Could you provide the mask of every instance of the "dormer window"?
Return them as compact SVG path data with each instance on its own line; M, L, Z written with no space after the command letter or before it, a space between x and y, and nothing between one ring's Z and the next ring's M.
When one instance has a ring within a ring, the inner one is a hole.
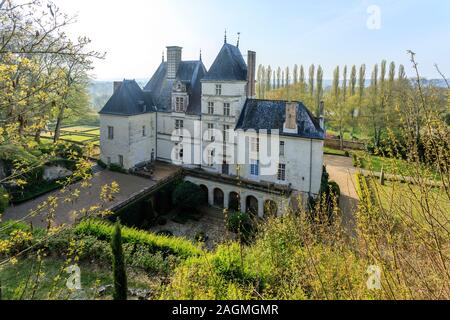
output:
M222 85L220 84L216 84L216 95L220 96L221 94L222 96Z
M180 113L184 112L184 98L182 97L176 97L175 104L175 111L178 112L182 112Z

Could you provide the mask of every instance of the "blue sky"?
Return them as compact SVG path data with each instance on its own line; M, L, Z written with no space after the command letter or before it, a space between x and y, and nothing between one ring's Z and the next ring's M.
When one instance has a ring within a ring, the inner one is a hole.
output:
M436 62L450 78L450 1L389 0L380 1L356 0L318 0L314 1L298 0L230 0L226 1L204 0L130 0L126 1L110 0L55 0L67 13L77 13L79 22L71 28L70 33L86 35L91 38L96 49L108 52L106 60L95 62L97 79L149 78L161 60L162 50L168 45L178 45L183 47L183 59L197 59L202 48L204 64L209 67L223 43L224 29L228 30L228 42L236 43L237 32L241 32L241 49L244 53L249 49L256 51L258 63L284 67L299 64L308 65L312 63L321 64L325 71L325 78L331 78L333 68L337 65L366 63L369 67L383 59L405 64L407 72L411 74L409 58L405 51L410 49L416 52L422 74L430 78L438 78L433 66ZM367 20L371 17L367 10L374 4L380 9L380 28L375 30L367 28Z

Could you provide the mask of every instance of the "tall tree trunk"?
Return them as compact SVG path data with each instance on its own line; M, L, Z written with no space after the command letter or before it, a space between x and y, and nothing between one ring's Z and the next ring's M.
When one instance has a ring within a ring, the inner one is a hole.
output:
M63 105L59 111L55 128L54 133L54 142L56 142L58 141L60 137L60 133L65 109L65 105Z
M38 129L37 129L35 133L34 140L38 143L42 142L41 141L41 135L42 129L40 128Z

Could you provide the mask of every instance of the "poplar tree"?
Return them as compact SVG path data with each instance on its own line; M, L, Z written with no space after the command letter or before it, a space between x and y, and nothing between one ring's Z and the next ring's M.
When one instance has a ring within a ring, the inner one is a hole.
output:
M314 82L315 70L315 66L316 65L312 64L309 69L309 74L308 85L309 95L311 99L311 101L313 100L314 90Z
M346 103L347 91L347 67L345 64L343 71L343 78L342 89L343 101L344 105Z
M304 68L302 64L300 67L299 77L300 91L300 99L303 100L306 91L305 74Z
M350 84L349 82L350 88L350 95L353 96L356 94L356 89L357 77L356 73L357 73L355 64L354 66L353 64L351 71L350 78Z
M317 70L316 83L316 114L318 118L320 115L320 104L323 98L323 70L321 66L319 65Z
M281 86L281 69L279 66L277 69L277 88L278 90Z
M266 75L267 73L266 80L266 90L269 91L272 89L272 70L270 64L267 68L267 70Z
M298 65L296 64L294 65L293 74L293 83L294 85L298 83Z

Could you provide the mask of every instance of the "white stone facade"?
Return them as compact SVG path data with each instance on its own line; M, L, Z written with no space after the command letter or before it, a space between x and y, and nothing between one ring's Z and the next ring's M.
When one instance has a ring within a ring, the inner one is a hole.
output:
M199 169L214 176L225 176L247 180L250 185L221 182L216 179L207 179L187 175L186 180L208 188L208 200L210 204L228 208L230 201L230 194L239 194L239 204L242 211L248 210L249 204L257 209L256 215L263 217L268 203L276 205L278 215L298 200L304 205L309 196L315 196L319 193L323 166L323 139L311 139L297 136L298 130L285 122L283 131L287 134L278 136L281 143L277 142L276 169L272 174L264 175L258 166L257 175L252 164L262 156L257 152L252 152L251 144L252 138L264 139L264 134L250 131L235 130L242 111L248 97L248 81L223 81L201 80L201 111L199 115L185 113L190 99L185 85L180 82L174 82L170 100L171 106L163 112L159 111L133 116L124 116L100 114L101 130L101 160L106 163L114 163L122 165L126 169L131 169L140 164L155 160L168 162L191 169ZM214 156L219 156L221 162L209 163L207 155L210 151L212 140L208 133L211 128L223 132L228 130L245 140L233 139L220 142L218 149L214 152ZM248 153L245 163L239 163L236 154L230 154L243 145L238 141L246 141ZM264 185L278 186L277 189L290 190L290 194L285 196L269 190L262 192ZM296 112L289 102L286 111ZM258 184L258 188L251 188L252 183ZM181 129L189 132L186 137ZM289 122L293 118L288 114ZM114 135L111 139L111 129Z
M139 164L144 163L156 158L156 113L148 113L144 114L131 116L100 115L100 134L101 160L107 164L115 164L122 165L124 169L130 169ZM112 137L110 133L112 127Z

